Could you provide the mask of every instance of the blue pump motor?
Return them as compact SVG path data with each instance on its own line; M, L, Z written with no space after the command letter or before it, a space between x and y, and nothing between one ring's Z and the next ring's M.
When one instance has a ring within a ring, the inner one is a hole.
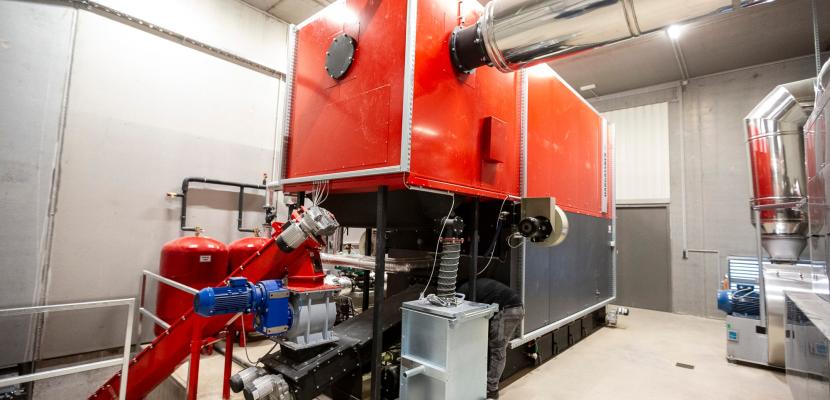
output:
M228 286L201 289L194 297L194 309L197 314L207 317L219 315L242 313L252 313L254 318L254 328L259 332L267 336L275 336L286 332L292 325L293 314L289 301L290 292L280 280L267 280L254 284L243 277L234 277L229 279Z
M718 308L730 315L735 315L753 317L760 317L760 295L753 285L741 285L739 284L735 290L719 290L717 296Z

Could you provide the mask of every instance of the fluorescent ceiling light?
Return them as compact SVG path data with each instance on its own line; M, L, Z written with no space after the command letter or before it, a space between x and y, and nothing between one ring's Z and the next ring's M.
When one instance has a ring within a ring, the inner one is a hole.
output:
M596 85L594 84L587 84L589 85L582 86L580 87L580 91L588 91L596 89Z
M672 25L667 28L667 33L670 39L677 41L681 35L683 30L683 27L678 25Z

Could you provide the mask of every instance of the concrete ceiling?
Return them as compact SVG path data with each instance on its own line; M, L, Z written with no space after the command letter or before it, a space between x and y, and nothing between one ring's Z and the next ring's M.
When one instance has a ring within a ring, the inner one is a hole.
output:
M243 0L243 1L280 19L295 24L301 22L321 10L326 6L334 2L334 0Z
M684 60L688 78L769 62L807 55L813 52L811 0L776 0L770 3L712 17L685 26L677 46ZM583 93L587 98L684 79L671 42L665 32L657 32L562 59L549 64L576 89L591 84L597 85L593 91ZM335 0L242 0L249 4L287 22L300 23ZM830 0L816 0L818 4L821 36L823 51L830 48Z
M682 55L690 78L814 53L811 8L811 0L778 0L773 2L708 18L685 26L677 44ZM630 40L607 46L550 63L553 68L576 89L595 83L596 89L582 93L586 97L609 94L684 79L667 33L662 31ZM822 50L830 49L830 1L817 0Z

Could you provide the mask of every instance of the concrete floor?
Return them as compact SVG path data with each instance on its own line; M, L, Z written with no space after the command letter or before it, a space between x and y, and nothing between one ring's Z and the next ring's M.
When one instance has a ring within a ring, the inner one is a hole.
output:
M630 316L620 316L619 327L602 329L562 354L507 385L500 393L503 400L560 399L578 400L583 399L669 399L684 400L724 399L787 400L792 399L784 374L764 369L728 363L725 358L726 348L724 321L632 308ZM694 370L675 366L677 362L693 365Z
M215 352L211 355L203 355L200 360L200 372L197 392L199 399L220 399L222 394L224 355ZM187 385L189 362L185 362L176 369L173 375L158 387L148 396L148 400L172 400L185 398ZM247 348L247 357L245 353L246 349L235 346L233 350L233 354L243 360L250 358L253 362L265 355L273 347L274 342L267 340L249 341ZM241 400L245 398L242 393L231 393L231 400ZM232 374L244 369L235 363L232 363Z
M728 363L725 358L724 321L631 308L630 316L620 318L619 327L602 329L543 365L511 380L500 392L503 400L558 399L646 399L699 400L719 398L792 400L784 374L764 369ZM84 377L70 376L47 381L36 386L36 399L69 398L82 398L110 376L113 371L101 371L92 376ZM199 384L199 399L218 399L221 395L223 355L202 356ZM154 400L180 399L184 397L187 366L185 361L170 378L147 397ZM251 359L256 360L270 349L272 342L266 340L250 343L248 350ZM692 365L694 369L676 367L677 362ZM234 353L244 359L244 352L237 347ZM242 399L241 394L234 394L231 399ZM234 364L234 372L241 369Z

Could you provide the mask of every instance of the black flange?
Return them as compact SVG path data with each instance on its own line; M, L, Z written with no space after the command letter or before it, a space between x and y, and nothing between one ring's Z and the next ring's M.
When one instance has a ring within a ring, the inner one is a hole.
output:
M490 63L478 23L474 25L466 27L459 26L454 29L449 40L450 54L453 66L460 72L469 73L476 68Z
M353 62L356 46L356 40L347 34L342 34L335 37L329 47L326 53L326 61L325 68L328 75L332 78L336 80L342 79L349 69Z

